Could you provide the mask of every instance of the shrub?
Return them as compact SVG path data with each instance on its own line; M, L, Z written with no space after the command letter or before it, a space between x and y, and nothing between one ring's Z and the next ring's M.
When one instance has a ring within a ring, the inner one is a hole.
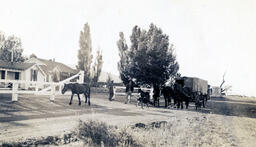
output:
M78 131L78 135L79 139L85 142L86 144L100 146L103 142L104 146L141 146L135 143L137 142L133 139L133 136L128 133L126 129L119 129L115 126L110 126L103 122L89 120L89 121L84 122L80 121L79 124Z

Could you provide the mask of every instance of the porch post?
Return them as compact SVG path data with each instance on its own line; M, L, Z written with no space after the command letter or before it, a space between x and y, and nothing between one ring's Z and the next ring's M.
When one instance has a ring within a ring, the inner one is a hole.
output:
M7 81L7 68L5 71L5 81ZM6 83L5 82L5 84L6 84Z
M13 83L12 88L12 101L18 101L18 92L17 94L18 88L18 83L14 82L16 83Z
M150 90L150 99L153 99L153 87L151 87Z

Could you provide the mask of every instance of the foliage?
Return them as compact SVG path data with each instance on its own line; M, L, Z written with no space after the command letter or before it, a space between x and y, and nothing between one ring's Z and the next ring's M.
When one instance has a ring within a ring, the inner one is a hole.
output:
M112 79L109 73L108 72L108 76L106 81L107 85L111 85L110 84L112 80Z
M88 23L87 22L84 26L83 30L80 33L80 38L79 43L80 49L78 51L78 63L77 68L84 71L84 76L85 74L84 81L86 82L90 81L91 71L91 65L93 56L92 53L92 44L91 39L90 28Z
M132 34L130 37L131 45L129 49L126 44L124 38L123 33L120 33L120 38L117 44L119 51L120 61L118 65L119 73L120 71L120 76L125 85L127 83L127 79L136 79L136 84L141 85L161 85L165 83L168 79L176 77L178 72L179 66L176 60L174 53L173 45L169 45L169 37L165 34L163 34L162 30L153 24L151 24L148 31L141 29L137 26L133 27Z
M93 68L94 74L93 81L94 83L98 82L99 77L101 73L103 64L102 53L103 52L99 50L98 49L97 54L94 64Z
M94 146L98 146L104 144L104 146L139 146L133 138L134 137L124 129L119 129L118 127L114 126L107 125L106 123L102 122L89 120L89 121L84 122L80 121L79 123L78 132L78 137L87 144Z
M31 58L37 58L37 56L33 53L28 57Z
M13 62L24 62L24 57L22 55L23 51L22 44L20 38L18 38L14 36L10 36L6 37L3 33L0 32L0 59L9 62L11 62L12 58L12 51L13 53Z

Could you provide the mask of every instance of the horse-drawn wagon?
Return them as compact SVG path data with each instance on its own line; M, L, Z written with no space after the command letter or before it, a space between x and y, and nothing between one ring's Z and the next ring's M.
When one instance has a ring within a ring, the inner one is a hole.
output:
M208 88L208 82L205 80L195 77L183 77L176 79L176 83L182 84L184 93L185 93L190 97L190 101L196 102L195 103L196 109L202 105L205 107L205 104L207 100Z

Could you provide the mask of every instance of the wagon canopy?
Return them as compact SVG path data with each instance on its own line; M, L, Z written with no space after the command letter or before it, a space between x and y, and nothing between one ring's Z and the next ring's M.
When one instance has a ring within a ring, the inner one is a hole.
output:
M208 86L208 82L205 80L195 77L183 77L179 80L182 80L184 85L184 87L186 87L190 89L192 93L193 92L201 92L203 94L207 94Z

